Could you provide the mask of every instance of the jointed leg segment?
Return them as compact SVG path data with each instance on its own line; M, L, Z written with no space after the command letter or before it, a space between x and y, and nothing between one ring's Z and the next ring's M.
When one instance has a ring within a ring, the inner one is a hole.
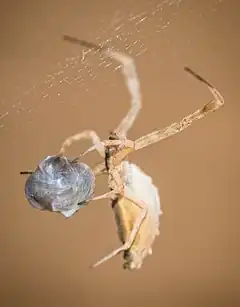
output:
M193 113L185 117L178 123L174 123L164 129L158 130L146 135L139 138L135 141L135 151L140 149L151 145L155 143L165 139L178 133L184 130L190 126L194 122L204 117L208 114L215 111L219 108L224 105L224 100L222 96L217 89L206 80L196 73L189 68L186 67L185 70L207 86L213 95L214 99Z
M94 145L96 149L103 158L105 155L105 149L98 136L96 132L91 130L85 130L84 132L78 133L67 138L62 144L62 146L60 150L60 154L63 155L65 152L67 147L70 147L74 142L79 141L82 139L90 139Z
M98 261L92 267L96 267L105 262L111 258L115 256L121 252L125 251L129 249L133 243L147 214L147 209L148 211L146 204L135 199L131 197L131 196L124 192L125 191L120 189L116 191L114 191L114 190L93 198L88 201L90 201L104 199L113 199L117 197L122 197L131 202L137 206L141 209L139 216L136 220L128 239L122 246L116 249L112 252Z
M127 241L120 247L116 249L109 254L98 261L92 266L94 268L107 261L118 254L127 250L130 249L136 237L145 218L147 214L147 207L145 204L145 203L140 202L128 196L124 195L124 194L121 196L130 201L140 208L141 210L139 217L136 220L129 237Z
M88 48L98 51L122 64L122 72L126 81L127 87L131 96L131 107L128 113L123 119L119 125L114 131L120 139L125 138L127 133L132 126L141 108L141 99L140 84L135 65L133 58L126 54L121 52L115 51L103 46L99 46L95 44L87 42L83 40L80 40L76 38L65 35L63 39L72 43L79 44Z
M127 139L123 139L125 140L106 140L101 142L101 144L105 147L113 147L118 146L122 147L118 149L125 148L130 148L134 150L135 146L135 142ZM96 145L93 145L84 152L81 156L83 156L95 150L96 149Z

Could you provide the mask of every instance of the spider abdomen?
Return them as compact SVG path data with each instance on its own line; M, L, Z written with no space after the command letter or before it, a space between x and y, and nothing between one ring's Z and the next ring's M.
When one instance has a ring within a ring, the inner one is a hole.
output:
M131 195L132 198L140 202L144 202L147 207L147 214L138 232L132 245L129 250L125 251L124 256L125 261L124 267L129 269L140 268L145 257L151 253L152 249L152 245L156 236L159 234L159 217L161 213L159 192L157 188L152 182L151 177L147 176L141 169L134 164L125 161L123 162L124 176L124 181L126 194ZM125 198L120 198L114 208L115 217L118 228L118 234L121 241L124 244L128 239L138 216L140 215L141 209L131 201Z

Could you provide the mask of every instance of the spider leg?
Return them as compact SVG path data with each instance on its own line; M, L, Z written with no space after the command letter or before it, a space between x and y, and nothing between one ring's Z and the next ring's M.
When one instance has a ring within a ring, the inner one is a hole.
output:
M180 122L171 124L171 125L159 130L153 131L153 132L139 138L135 142L135 151L140 149L151 145L155 143L165 139L178 133L184 130L190 126L194 122L204 117L208 114L215 111L219 108L224 105L224 99L218 90L211 84L206 80L196 73L189 68L185 66L185 70L192 75L197 79L205 84L213 95L214 99L193 113L183 118Z
M122 144L124 142L121 140L109 140L105 141L102 141L101 144L105 147L117 146ZM94 145L92 146L85 151L85 152L80 155L83 156L95 150L96 150L96 145Z
M92 266L94 268L105 262L115 256L122 252L127 250L130 249L131 245L132 245L141 226L147 214L147 207L145 204L123 194L122 197L129 200L139 207L141 210L141 212L139 216L136 220L129 237L127 241L120 247L116 249L109 254L98 261Z
M111 172L111 177L114 178L115 184L115 188L112 188L111 191L108 192L102 195L89 199L88 201L98 200L100 199L104 199L108 198L113 200L117 198L118 198L119 195L123 195L124 187L122 180L120 175L116 169L112 169Z
M116 193L115 191L112 191L108 192L99 196L97 196L93 198L92 198L88 201L91 201L103 199L111 199L115 197L116 197Z
M133 141L126 139L122 140L106 140L101 142L101 144L105 147L110 147L121 146L121 148L123 148L125 147L134 149L135 145ZM93 145L84 152L84 153L80 155L83 156L95 150L96 149L96 145Z
M105 174L105 173L109 174L108 173L105 166L105 162L102 162L97 164L93 167L93 171L96 177L96 175L98 175Z
M84 156L89 153L94 151L95 149L96 151L96 145L92 145L94 146L89 147L86 151L81 154L81 156ZM103 142L100 143L103 145Z
M89 42L65 35L64 40L74 43L79 44L88 48L98 51L102 53L108 57L113 59L119 62L122 66L122 72L125 79L128 90L131 96L131 107L126 116L122 120L118 127L115 129L115 133L117 134L119 138L124 138L129 130L132 126L141 108L141 100L140 83L133 58L126 54L118 51L111 50L107 47L97 45Z
M121 138L126 137L127 133L131 128L138 115L140 110L142 106L141 100L141 96L140 83L135 64L134 59L128 55L120 52L108 50L107 49L106 54L107 55L118 61L123 65L122 70L128 90L131 96L131 105L130 109L127 114L122 120L114 132Z
M65 152L67 147L70 147L74 142L79 141L82 139L90 139L94 145L99 154L103 157L105 156L105 149L103 145L100 140L99 136L97 135L95 131L91 130L85 130L85 131L73 135L67 138L62 144L60 151L60 155L63 155Z
M107 168L99 170L98 171L94 171L95 176L102 175L108 175L108 171L105 169Z

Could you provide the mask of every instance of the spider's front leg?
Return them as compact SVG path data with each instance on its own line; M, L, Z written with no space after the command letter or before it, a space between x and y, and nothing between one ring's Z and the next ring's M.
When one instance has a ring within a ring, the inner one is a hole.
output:
M63 155L65 152L67 147L70 147L73 143L81 140L82 139L87 139L91 140L94 145L94 147L103 158L105 155L105 150L104 146L100 140L100 139L96 132L92 130L85 130L85 131L73 135L67 138L62 144L60 151L60 155Z
M172 124L162 129L154 131L153 132L139 138L135 142L135 150L138 150L170 137L184 130L189 127L198 120L203 118L207 115L217 110L224 105L224 98L216 88L209 82L191 69L185 66L185 71L192 75L194 77L208 87L209 91L212 93L213 99L201 108L185 117L180 121Z
M98 51L108 57L115 60L121 64L121 70L125 80L129 93L131 97L131 107L126 116L122 120L118 126L114 131L119 138L119 139L123 139L126 137L127 133L131 128L134 122L137 117L142 106L141 92L140 87L140 83L136 68L134 59L130 56L128 54L111 49L105 46L99 46L93 43L82 40L64 34L64 40L72 43L81 45L93 50Z

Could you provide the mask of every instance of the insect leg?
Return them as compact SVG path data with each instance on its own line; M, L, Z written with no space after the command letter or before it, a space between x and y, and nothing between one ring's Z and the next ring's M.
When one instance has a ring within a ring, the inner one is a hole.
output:
M184 130L190 126L193 122L198 120L204 117L208 114L215 111L224 105L224 99L218 90L206 80L196 73L189 68L187 67L184 69L198 80L205 84L213 95L214 99L193 113L183 118L180 122L171 124L171 125L159 130L154 131L151 133L146 135L139 138L135 141L135 151L140 149L151 145L155 143L165 139L178 133Z
M116 249L109 254L98 261L93 265L93 269L94 268L105 262L118 254L124 251L129 249L133 243L138 232L141 226L141 225L145 218L147 214L147 207L145 204L134 199L125 195L122 196L126 199L127 199L132 202L136 205L141 209L141 212L135 223L128 239L122 246Z
M79 141L82 139L90 139L94 145L99 154L103 157L105 156L105 150L103 145L101 142L99 137L95 131L91 130L85 130L85 131L73 135L69 137L63 142L61 147L60 152L61 155L65 153L67 147L70 147L74 142Z

